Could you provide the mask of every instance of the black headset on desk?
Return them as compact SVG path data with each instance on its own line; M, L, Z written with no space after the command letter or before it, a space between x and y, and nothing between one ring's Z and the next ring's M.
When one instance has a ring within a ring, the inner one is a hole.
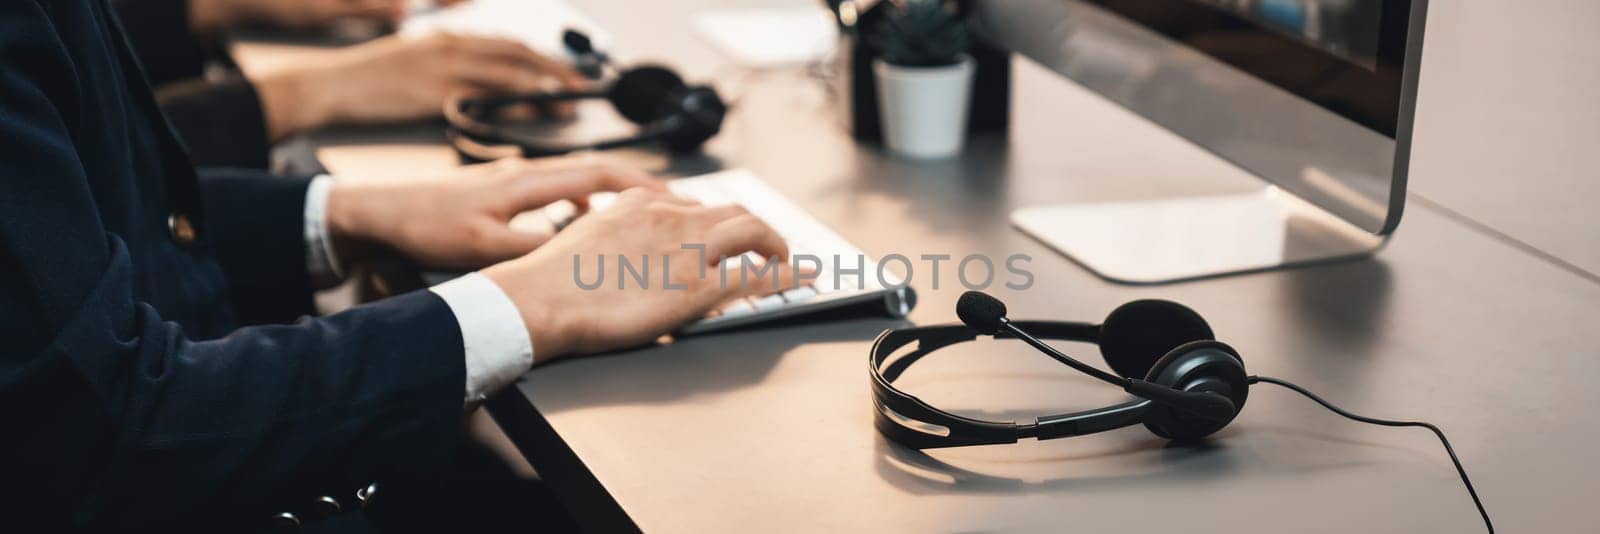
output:
M1118 307L1100 324L1051 321L1010 321L1003 303L986 294L969 290L958 301L957 313L964 324L883 331L873 344L869 361L876 428L890 440L914 449L1013 443L1023 438L1050 439L1091 434L1141 424L1160 437L1180 441L1199 440L1226 427L1245 405L1250 385L1264 382L1288 388L1348 419L1383 426L1428 428L1441 440L1490 533L1493 524L1447 438L1437 426L1426 422L1382 420L1349 413L1295 384L1272 377L1248 375L1238 351L1214 338L1213 331L1199 314L1181 304L1158 300L1138 300ZM937 408L892 386L894 381L916 361L940 348L976 339L978 335L1019 339L1061 363L1102 381L1117 385L1136 398L1108 407L1040 417L1033 422L987 421L961 416ZM1077 360L1045 343L1039 338L1096 343L1115 375ZM900 350L915 343L913 350Z
M483 162L510 156L533 157L551 156L586 150L600 150L653 143L659 143L672 152L692 152L718 133L729 107L712 87L703 85L688 86L676 73L664 67L648 65L625 69L606 88L586 91L563 91L452 98L445 106L444 115L448 124L447 136L464 162ZM494 119L501 111L515 105L542 106L586 99L607 99L620 115L641 128L633 135L579 144L559 144L542 137L520 133ZM608 58L593 48L585 35L569 29L563 36L568 50L573 53L578 70L592 78L601 78Z

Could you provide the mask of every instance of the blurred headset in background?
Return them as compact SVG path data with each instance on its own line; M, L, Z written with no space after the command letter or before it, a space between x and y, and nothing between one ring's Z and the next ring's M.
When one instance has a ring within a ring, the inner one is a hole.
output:
M643 65L621 71L612 82L599 89L455 97L446 103L447 136L461 159L468 163L489 161L510 156L533 157L552 156L587 150L600 150L657 143L672 152L685 153L697 150L718 132L729 107L712 87L704 85L690 86L668 67ZM543 136L516 131L512 122L500 120L508 108L531 105L542 109L556 103L605 98L620 115L641 128L632 135L586 142L565 144ZM580 32L568 30L562 39L573 56L575 68L593 80L605 77L608 57L593 48L588 38Z

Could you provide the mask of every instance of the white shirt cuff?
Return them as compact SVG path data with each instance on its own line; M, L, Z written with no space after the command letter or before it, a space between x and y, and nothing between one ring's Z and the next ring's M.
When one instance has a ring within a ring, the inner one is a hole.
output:
M429 288L444 300L456 317L462 335L465 352L466 375L465 402L469 404L480 402L489 394L512 383L533 365L533 347L520 313L507 295L493 282L481 274L474 272Z
M334 181L329 175L319 175L310 182L306 195L304 215L304 237L306 245L306 255L307 269L314 281L334 282L325 285L334 285L345 276L333 247L332 239L327 230L326 211L329 195Z

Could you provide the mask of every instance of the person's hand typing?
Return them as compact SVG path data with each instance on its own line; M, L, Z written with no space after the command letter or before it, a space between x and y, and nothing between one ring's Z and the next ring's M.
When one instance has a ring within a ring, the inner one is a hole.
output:
M505 291L520 312L531 338L536 360L542 362L564 355L599 352L644 344L733 298L791 288L794 278L784 240L765 223L738 206L707 207L657 190L637 188L624 191L609 208L580 218L529 255L495 265L481 272ZM743 281L736 267L724 278L719 273L721 257L736 257L745 251L780 260L759 275L749 271ZM648 287L641 287L630 277L619 281L618 256L626 256L636 267L649 258ZM589 290L579 285L579 279L590 285L602 275L598 257L605 256L604 283Z
M520 43L502 39L437 33L425 36L390 36L330 53L325 60L285 67L251 76L260 97L270 139L279 139L291 133L339 123L378 123L422 119L440 116L447 98L459 93L473 94L571 89L581 87L587 81L567 64L536 53Z
M566 198L582 203L590 193L631 189L664 191L663 183L636 169L610 163L599 157L584 155L536 160L511 159L464 167L443 175L405 180L341 179L335 182L328 195L327 226L343 259L350 262L352 253L374 245L390 249L422 266L435 269L470 270L527 254L548 239L550 235L517 231L507 225L513 216Z

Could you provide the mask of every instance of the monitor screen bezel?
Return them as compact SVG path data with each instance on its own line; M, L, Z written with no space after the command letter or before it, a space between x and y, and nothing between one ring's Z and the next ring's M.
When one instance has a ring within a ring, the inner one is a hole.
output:
M1221 8L1189 0L1084 0L1179 42L1196 30L1196 24L1213 25L1217 29L1248 36L1280 55L1282 61L1320 64L1327 69L1319 79L1342 82L1309 85L1277 71L1252 68L1252 62L1223 50L1197 48L1203 53L1390 138L1397 138L1403 113L1403 88L1412 0L1383 0L1375 66L1370 68L1284 34Z

